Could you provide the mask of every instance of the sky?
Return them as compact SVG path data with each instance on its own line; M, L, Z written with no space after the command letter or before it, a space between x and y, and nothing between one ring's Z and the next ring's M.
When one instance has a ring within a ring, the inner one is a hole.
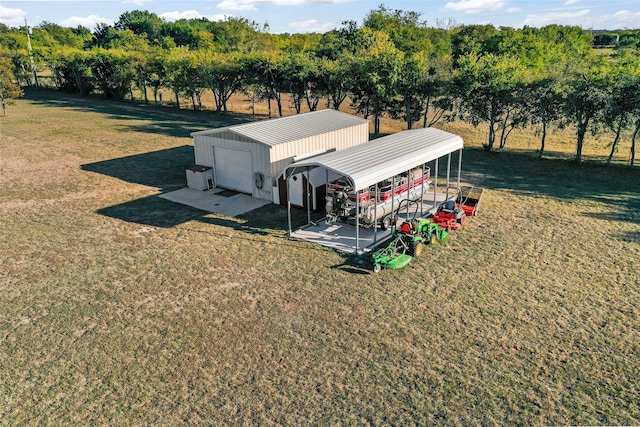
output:
M0 22L12 27L24 26L25 17L32 28L45 21L68 27L84 26L93 30L98 23L114 24L124 12L136 10L149 10L167 21L205 17L211 20L220 20L226 17L245 18L260 25L267 24L271 33L300 33L313 32L324 33L335 28L340 28L343 21L352 20L361 25L368 12L383 4L387 9L419 12L423 21L434 27L445 27L452 22L460 25L489 24L519 28L524 26L541 27L549 24L576 25L586 29L640 29L640 0L431 0L395 1L335 0L203 0L199 1L181 0L166 1L162 0L0 0Z

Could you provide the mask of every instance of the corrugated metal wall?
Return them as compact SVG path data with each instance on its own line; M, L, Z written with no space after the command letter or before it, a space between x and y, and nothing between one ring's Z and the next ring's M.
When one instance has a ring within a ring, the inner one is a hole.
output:
M198 135L194 137L194 145L195 161L198 165L214 167L213 150L214 146L243 150L251 152L252 164L246 166L251 168L252 173L261 173L265 176L263 189L259 189L254 186L252 194L255 197L267 200L272 200L270 180L268 177L271 169L270 164L269 147L262 144L248 141L238 135L231 132L221 132L214 136L202 135Z
M366 142L369 138L369 127L367 122L363 124L277 145L270 147L266 145L247 140L241 136L231 132L223 132L212 135L194 135L194 143L195 163L198 165L214 167L213 146L218 146L243 150L251 152L252 163L251 165L252 173L262 173L264 177L264 185L262 191L254 186L252 195L260 199L273 200L271 185L276 181L278 177L291 162L293 157L324 149L334 149L339 150Z
M369 141L369 127L367 122L363 124L318 135L274 146L271 151L271 174L273 179L277 179L291 162L294 157L324 149L328 150L333 149L340 150Z

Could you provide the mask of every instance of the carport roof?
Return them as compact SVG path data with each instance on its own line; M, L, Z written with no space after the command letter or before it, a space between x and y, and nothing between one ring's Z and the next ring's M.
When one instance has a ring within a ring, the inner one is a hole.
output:
M225 132L230 132L269 146L273 146L334 131L367 123L367 120L331 109L317 111L272 119L253 122L191 133L191 137L213 135Z
M323 167L344 176L350 181L356 191L363 190L374 184L463 148L463 141L460 136L434 128L426 128L405 131L380 138L367 143L313 157L290 165L286 170L286 177L302 170L312 169L316 167Z

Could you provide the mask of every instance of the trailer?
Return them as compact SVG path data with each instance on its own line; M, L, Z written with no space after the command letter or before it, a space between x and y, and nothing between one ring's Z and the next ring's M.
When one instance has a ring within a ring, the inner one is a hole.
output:
M337 180L327 184L326 209L326 223L334 223L338 220L344 222L355 221L356 217L361 226L367 228L380 226L383 231L391 227L393 213L397 210L403 200L416 200L422 197L428 190L431 183L429 167L424 168L416 168L392 178L380 182L372 186L366 191L356 193L346 180Z
M462 208L467 216L477 216L481 201L483 193L483 189L479 187L467 186L462 186L459 191L456 203L460 208Z

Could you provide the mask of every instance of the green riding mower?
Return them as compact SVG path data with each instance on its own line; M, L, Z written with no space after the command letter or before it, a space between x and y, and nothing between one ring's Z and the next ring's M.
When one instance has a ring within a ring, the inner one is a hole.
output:
M396 269L404 267L410 262L412 258L420 255L424 244L433 244L437 241L443 241L447 236L447 230L439 226L431 219L416 217L417 213L417 202L407 200L407 205L400 204L393 217L394 224L398 224L399 213L403 208L408 211L412 204L416 204L416 208L412 218L407 217L393 233L390 241L386 246L372 253L372 258L374 267L373 270L376 274L383 268L392 268Z

